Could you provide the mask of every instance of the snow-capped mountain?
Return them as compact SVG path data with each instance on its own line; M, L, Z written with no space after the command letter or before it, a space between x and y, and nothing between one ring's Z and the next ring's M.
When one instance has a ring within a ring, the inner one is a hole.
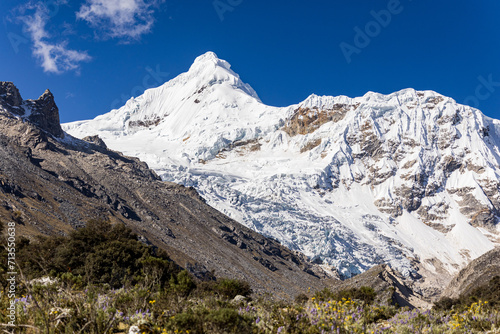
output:
M268 106L262 103L254 90L240 79L227 62L210 52L197 58L189 71L164 84L128 101L125 106L91 120L63 124L63 130L76 137L99 135L109 147L145 161L165 180L195 187L208 203L241 223L315 259L334 266L344 277L359 273L378 263L387 262L406 275L445 279L469 262L500 243L499 213L500 207L500 122L484 116L479 110L459 104L452 99L431 91L404 90L388 95L370 92L357 98L312 95L301 103L283 108Z

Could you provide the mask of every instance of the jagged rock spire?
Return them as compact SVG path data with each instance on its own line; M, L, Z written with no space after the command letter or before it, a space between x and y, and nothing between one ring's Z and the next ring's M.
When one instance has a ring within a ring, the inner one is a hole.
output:
M56 137L62 137L64 133L60 125L59 111L57 106L55 102L53 94L48 89L36 100L34 100L33 109L31 115L28 117L30 121L37 125L42 129L48 132Z
M23 117L26 120L34 124L43 130L54 136L60 138L65 134L60 125L59 110L54 100L54 96L48 89L36 100L23 100L16 86L11 82L0 81L0 108L14 115Z
M11 106L16 107L20 106L22 102L23 101L18 89L17 88L12 82L0 82L0 101L4 101L7 104Z

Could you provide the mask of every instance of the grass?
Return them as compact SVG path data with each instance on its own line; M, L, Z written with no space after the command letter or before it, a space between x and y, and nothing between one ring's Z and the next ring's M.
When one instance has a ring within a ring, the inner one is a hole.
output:
M297 302L276 301L268 296L260 296L236 302L226 294L217 290L217 283L213 284L212 289L195 287L188 292L177 287L175 282L165 288L150 289L141 285L125 288L115 289L105 286L92 285L79 289L60 279L47 284L35 283L24 283L19 285L20 296L16 299L17 327L8 329L13 333L101 333L127 333L132 326L136 326L140 333L154 334L171 333L360 333L479 333L500 331L500 314L498 308L491 307L487 301L477 301L465 308L447 310L439 309L423 311L379 305L360 299L343 298L324 299L325 291L310 296ZM9 301L4 293L0 303L0 323L7 324L6 311ZM231 285L226 282L223 286Z
M338 293L325 289L316 292L304 291L292 301L275 300L269 295L253 295L250 285L245 281L221 278L215 281L203 282L197 281L186 271L172 263L166 254L159 253L137 241L137 236L122 226L111 226L104 222L90 222L87 227L73 232L67 237L44 237L34 241L20 240L16 259L20 275L17 286L15 304L16 326L8 327L8 308L11 301L7 294L8 285L4 275L8 270L4 263L0 263L0 280L3 290L0 300L0 332L10 333L77 334L139 333L150 334L183 333L236 333L240 334L281 333L313 334L320 333L486 333L500 333L500 278L495 277L486 286L477 288L470 293L455 300L445 299L437 303L432 310L422 311L377 304L376 292L368 287L352 288ZM0 248L1 257L6 258L6 252ZM39 280L40 276L51 279Z

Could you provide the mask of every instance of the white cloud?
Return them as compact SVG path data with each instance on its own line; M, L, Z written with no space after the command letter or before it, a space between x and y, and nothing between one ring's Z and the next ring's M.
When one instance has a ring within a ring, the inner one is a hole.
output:
M46 25L49 18L47 14L47 9L42 6L36 6L36 12L32 15L22 16L18 18L24 23L33 43L33 55L41 61L41 64L45 72L60 73L72 70L78 71L80 67L80 63L91 60L91 57L85 52L73 50L67 48L67 41L55 44L49 41L50 37L46 29Z
M80 9L76 14L78 18L86 21L91 27L99 29L103 31L106 37L134 39L139 39L142 35L150 32L154 21L153 15L154 11L152 8L156 5L157 0L86 0L86 3L82 5Z

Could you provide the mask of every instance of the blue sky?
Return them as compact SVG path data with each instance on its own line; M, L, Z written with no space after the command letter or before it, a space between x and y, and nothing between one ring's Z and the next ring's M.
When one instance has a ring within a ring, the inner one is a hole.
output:
M131 96L137 96L146 88L157 86L187 70L197 56L211 50L232 64L232 68L257 91L264 103L277 106L285 106L303 101L309 94L361 96L368 91L387 93L410 87L421 90L431 89L480 109L488 116L500 119L500 2L496 0L471 1L389 0L318 0L314 1L208 0L1 0L0 5L0 81L14 81L24 98L37 98L47 87L55 94L63 122L92 118L122 105Z

